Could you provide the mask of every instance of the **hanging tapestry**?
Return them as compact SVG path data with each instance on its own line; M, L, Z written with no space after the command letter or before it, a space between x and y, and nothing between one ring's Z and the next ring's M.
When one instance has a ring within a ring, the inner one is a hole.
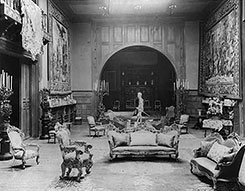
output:
M200 93L208 95L215 95L224 96L232 98L240 98L240 37L239 28L240 24L239 19L239 10L237 4L236 5L237 0L231 0L221 8L216 15L214 15L210 22L205 25L201 49L200 77ZM215 24L211 26L213 22L217 22ZM221 17L219 21L217 17Z
M69 53L68 32L67 28L64 27L58 20L53 17L52 18L52 40L50 52L50 87L51 93L64 93L71 90L70 83L70 70Z
M21 0L21 10L23 15L22 22L22 28L21 32L22 38L22 44L23 48L31 53L32 59L32 60L36 60L38 55L42 54L43 50L43 39L44 33L42 27L42 12L40 8L31 0Z

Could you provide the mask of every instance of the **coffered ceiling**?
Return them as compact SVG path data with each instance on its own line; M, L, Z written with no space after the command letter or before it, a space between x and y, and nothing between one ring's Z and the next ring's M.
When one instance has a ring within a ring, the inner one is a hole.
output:
M203 19L213 10L221 3L225 0L53 0L58 7L67 15L72 22L79 22L86 21L92 19L96 19L100 18L104 19L109 18L143 18L147 17L176 18L188 19L190 20Z

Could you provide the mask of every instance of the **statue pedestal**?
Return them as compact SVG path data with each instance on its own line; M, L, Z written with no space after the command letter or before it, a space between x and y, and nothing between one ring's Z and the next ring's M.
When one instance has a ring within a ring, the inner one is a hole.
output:
M0 143L1 147L0 148L1 149L0 152L0 161L7 160L9 160L13 158L12 154L10 152L10 141L7 134L7 128L9 124L7 123L2 123L0 126L2 131L0 135L1 140Z

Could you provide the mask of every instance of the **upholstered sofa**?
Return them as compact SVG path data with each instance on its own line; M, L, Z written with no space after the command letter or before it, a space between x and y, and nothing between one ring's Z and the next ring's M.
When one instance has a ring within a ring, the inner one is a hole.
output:
M211 134L202 141L200 147L194 150L194 158L190 160L191 172L194 174L200 176L205 176L213 181L213 186L215 190L218 181L231 182L237 182L239 177L241 173L239 173L243 158L245 146L242 146L240 141L236 134L232 133L225 141L220 134L216 132Z
M171 157L173 156L177 159L179 154L178 147L179 143L179 139L180 133L178 129L178 126L174 125L170 126L166 126L166 128L157 131L154 127L146 125L147 126L140 126L129 128L125 128L121 130L117 128L113 129L108 132L108 139L110 150L109 154L111 159L115 159L118 155L122 156L139 155L143 156L148 155L167 155Z

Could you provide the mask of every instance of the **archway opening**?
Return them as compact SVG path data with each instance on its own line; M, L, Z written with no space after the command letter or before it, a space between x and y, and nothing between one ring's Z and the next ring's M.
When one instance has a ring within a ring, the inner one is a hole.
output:
M145 101L144 106L145 111L157 111L164 113L166 107L171 105L176 106L176 98L174 90L174 83L176 80L176 71L172 64L166 56L160 52L152 48L144 46L132 46L123 49L117 52L108 59L103 68L101 75L101 80L104 80L109 83L109 95L105 96L103 102L107 110L109 109L113 110L126 111L134 110L137 106L137 92L142 92L144 101Z

